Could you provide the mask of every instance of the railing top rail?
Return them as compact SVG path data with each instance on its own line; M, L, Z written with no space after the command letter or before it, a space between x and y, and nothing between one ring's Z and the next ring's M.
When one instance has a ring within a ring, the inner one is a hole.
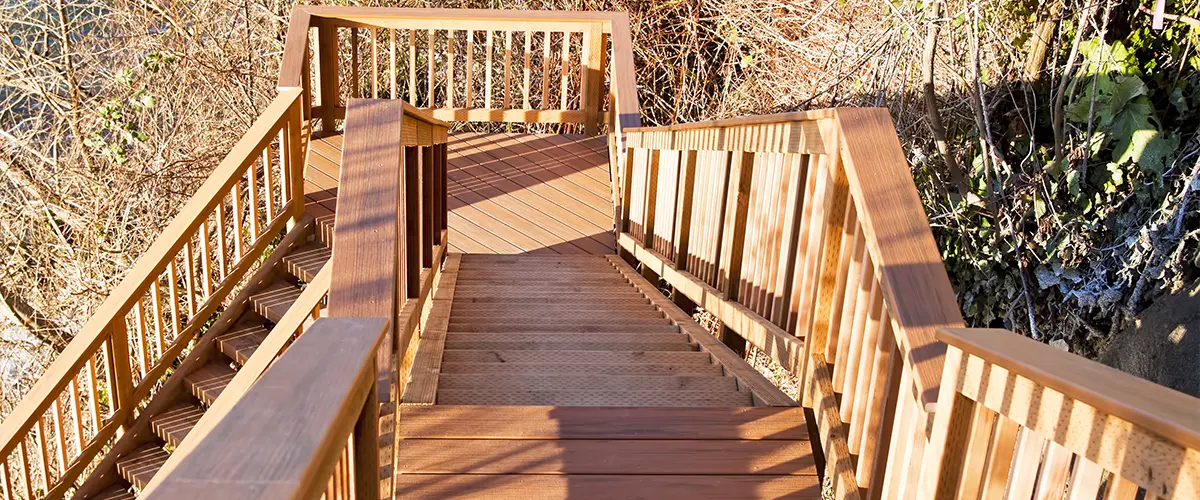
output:
M721 119L717 119L661 126L645 126L624 129L630 134L650 132L681 131L751 125L769 124L802 121L813 121L833 118L839 109L833 108L815 110L780 113L774 114L745 116Z
M375 354L390 325L387 318L324 318L316 321L263 375L227 413L221 416L211 430L177 466L143 493L143 498L204 499L226 496L238 497L251 490L261 491L261 498L311 498L322 488L359 416L359 410L367 399L374 373Z
M1029 379L1112 415L1148 429L1192 449L1200 449L1200 399L1151 382L1079 356L1069 354L1050 346L1003 329L963 329L938 329L937 339L966 353L1007 369L1012 373Z
M120 318L186 242L184 238L194 233L231 183L239 181L234 174L258 158L252 153L273 139L273 134L300 95L300 90L282 91L234 146L205 182L188 201L144 253L139 257L131 270L109 294L72 340L38 379L0 426L0 456L7 456L17 441L45 411L69 382L72 374L82 367L105 340L108 328Z
M379 19L398 18L440 20L514 21L535 23L546 22L598 22L605 23L628 17L624 13L604 11L529 10L467 9L433 8L368 7L312 6L296 7L314 16L338 19Z

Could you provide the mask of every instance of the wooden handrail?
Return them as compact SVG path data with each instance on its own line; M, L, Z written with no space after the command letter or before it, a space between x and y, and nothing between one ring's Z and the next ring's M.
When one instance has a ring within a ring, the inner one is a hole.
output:
M628 17L625 13L550 11L500 11L485 9L413 9L407 8L294 6L278 82L280 88L303 87L306 99L325 130L332 130L333 124L344 117L342 80L350 82L349 98L384 96L424 104L422 108L439 120L584 124L586 133L595 134L607 117L611 131L640 125L640 119ZM415 84L418 40L428 54L427 60L446 61L437 68L425 66L431 76L453 64L468 78L457 83L450 71L444 87L433 88L432 78L424 87ZM531 34L540 34L541 54L526 53L523 61L512 60L512 36L493 41L493 32L526 34L526 48ZM505 64L503 81L494 83L489 72L484 89L476 89L472 78L477 54L482 59L486 53L486 64ZM331 62L344 56L339 40L343 37L366 38L370 54L360 54L357 44L351 44L349 75L339 75L340 65ZM531 56L541 60L542 80L539 93L529 78ZM604 112L604 76L606 66L612 66L609 110ZM396 60L408 57L408 75L399 75ZM446 36L464 36L471 38L448 46ZM310 89L310 71L316 71L320 84ZM318 40L309 44L309 28L317 28ZM558 71L559 85L550 85L551 71ZM458 45L465 45L467 52L455 58ZM505 57L495 56L487 49L504 51ZM610 39L614 56L606 56ZM396 33L409 30L408 40ZM381 33L389 34L382 43ZM580 42L572 41L578 33Z
M370 491L378 487L377 471L372 471L369 456L374 454L378 433L372 432L376 401L372 398L377 369L375 355L390 330L388 318L325 318L317 320L263 375L172 470L145 491L141 497L152 499L272 498L319 499L335 472L348 467L334 467L348 455L354 455L352 478L370 478L356 483L356 498L379 498ZM348 492L338 490L339 498L349 498Z
M692 302L714 314L723 323L722 339L737 351L751 343L802 379L801 404L814 409L831 477L840 498L857 497L860 487L877 499L887 470L892 432L924 442L924 423L935 408L946 346L933 337L937 327L962 327L962 318L888 113L879 109L832 109L718 120L692 124L624 129L626 152L610 160L619 172L618 244L628 257L639 260L648 276L670 282L681 305ZM896 416L908 410L920 417L897 423Z
M245 276L278 233L302 215L302 155L300 148L300 90L282 92L266 109L97 310L0 427L0 457L7 459L19 445L23 468L29 465L23 442L49 411L54 409L57 439L73 428L78 445L72 457L61 453L55 467L43 462L43 491L56 494L75 479L133 414L135 408L151 394L160 379L189 345L190 341ZM229 236L235 248L226 247L230 214L236 222L248 222L251 228L250 240L244 242L241 229ZM57 404L65 392L78 416L74 426L62 425L63 411ZM100 415L98 391L108 391L107 415ZM282 201L278 205L259 199L259 188ZM81 406L90 403L90 425L84 425ZM280 152L276 166L274 157L262 154L274 145ZM253 189L241 194L243 177ZM87 402L77 394L84 384ZM267 214L264 205L276 212ZM157 336L152 352L150 341Z
M936 336L949 347L933 430L923 467L922 498L994 497L1008 490L1011 499L1029 497L1037 478L1040 497L1098 498L1103 489L1105 499L1132 500L1141 488L1148 498L1200 499L1200 400L1004 330L988 329L940 329Z

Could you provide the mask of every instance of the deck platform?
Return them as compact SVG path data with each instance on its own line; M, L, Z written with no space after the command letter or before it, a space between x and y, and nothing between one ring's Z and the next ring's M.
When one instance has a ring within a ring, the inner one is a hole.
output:
M607 146L604 138L559 135L454 133L448 140L448 198L450 251L477 254L610 254L616 252L613 234L613 208ZM310 203L309 213L332 216L341 155L342 134L313 139L306 176L306 194Z

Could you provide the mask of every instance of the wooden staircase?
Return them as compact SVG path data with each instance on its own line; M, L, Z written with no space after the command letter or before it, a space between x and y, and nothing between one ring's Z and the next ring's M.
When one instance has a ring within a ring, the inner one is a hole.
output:
M93 497L85 494L80 498L115 499L131 499L146 486L205 413L219 398L226 387L297 299L308 282L312 281L331 256L332 217L316 221L309 217L297 228L284 237L274 254L267 258L247 291L234 300L210 330L198 340L198 344L173 377L182 379L182 383L169 381L147 405L147 410L115 446L116 451L135 444L132 450L107 457L93 475L111 482Z
M399 425L397 496L404 498L730 498L819 497L817 474L803 410L615 255L565 256L453 254L449 257L429 321L428 333L420 343L412 382L403 399Z

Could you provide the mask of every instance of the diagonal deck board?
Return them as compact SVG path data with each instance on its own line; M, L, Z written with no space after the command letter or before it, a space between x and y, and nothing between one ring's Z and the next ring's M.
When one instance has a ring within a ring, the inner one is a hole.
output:
M451 135L448 144L449 247L452 252L476 254L611 254L616 250L612 231L611 196L606 143L603 137L587 138L579 136L458 133ZM342 134L312 140L306 174L306 201L314 213L333 213L341 160ZM549 153L538 153L544 147Z

